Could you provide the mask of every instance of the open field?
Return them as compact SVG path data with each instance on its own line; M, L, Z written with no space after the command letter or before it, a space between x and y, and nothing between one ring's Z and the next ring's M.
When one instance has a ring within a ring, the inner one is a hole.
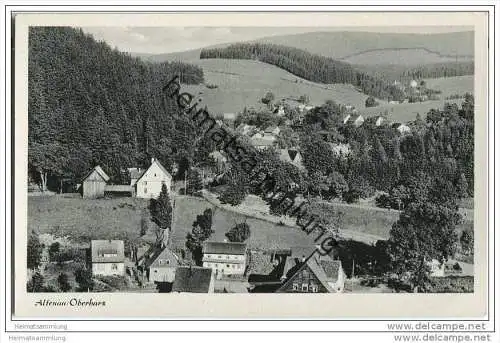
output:
M314 237L309 237L299 229L287 226L283 226L263 220L248 217L244 215L218 208L207 201L200 198L183 197L176 200L176 214L173 225L173 230L171 240L173 246L179 248L185 248L185 242L187 233L191 232L192 225L195 220L197 215L202 214L205 209L210 208L215 211L213 218L212 228L215 232L209 240L222 241L226 238L225 233L238 223L246 222L250 225L251 235L247 242L251 248L265 249L288 248L299 245L309 245L313 244Z
M464 75L466 76L449 77L445 78L425 79L428 88L441 91L440 97L443 99L448 96L456 94L463 95L468 92L474 94L474 75Z
M423 120L425 118L428 112L432 109L443 109L446 102L451 103L456 103L460 107L464 99L446 100L442 99L442 100L429 101L416 103L390 104L382 104L376 107L366 108L359 109L359 113L366 118L368 117L383 114L386 110L390 121L399 122L407 122L415 120L418 112Z
M147 207L147 200L132 198L98 199L93 200L76 197L53 196L49 197L28 197L28 229L37 229L41 233L54 233L60 236L67 236L74 242L87 244L92 239L110 239L137 238L142 214ZM227 231L238 223L246 221L251 227L251 236L248 242L252 248L266 249L287 248L292 246L313 244L315 235L308 236L298 228L290 226L277 224L267 220L259 219L241 213L220 208L201 198L187 197L176 197L171 243L176 247L184 248L186 235L190 232L197 215L202 214L206 208L215 209L213 224L214 233L210 240L223 241ZM343 226L346 238L368 236L387 240L392 225L399 217L397 211L356 207L340 204L331 204L332 210L344 212ZM466 217L463 224L459 225L456 231L474 227L470 217ZM143 239L153 241L153 235L151 228ZM147 210L144 215L149 218ZM150 223L150 228L155 224Z
M125 237L134 238L139 236L141 213L147 209L148 200L135 198L93 199L83 199L79 196L58 196L28 197L28 230L35 229L40 233L52 233L58 236L67 236L73 241L79 243L89 243L90 239L119 239ZM146 212L146 217L150 214Z
M246 60L211 59L189 61L203 68L206 84L214 84L219 88L210 89L202 85L186 85L182 88L202 98L202 103L207 105L209 112L214 114L221 113L235 113L243 111L244 107L254 107L258 108L264 106L260 101L267 91L273 92L276 100L289 97L295 98L305 94L309 96L312 105L321 105L327 100L333 100L339 103L352 105L358 108L363 108L367 96L355 89L352 85L338 84L325 85L304 80L284 70L269 64L256 61Z

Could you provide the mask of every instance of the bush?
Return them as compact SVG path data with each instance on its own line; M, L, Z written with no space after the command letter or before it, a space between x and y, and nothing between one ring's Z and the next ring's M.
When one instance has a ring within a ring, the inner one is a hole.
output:
M66 248L62 250L61 250L53 256L53 260L59 263L62 263L70 261L80 262L84 262L85 260L85 253L83 250L76 248Z
M123 290L128 288L129 286L128 282L126 277L122 276L114 275L110 275L108 276L96 276L96 279L108 285L113 289L118 290Z
M429 290L432 293L474 293L474 277L470 276L449 276L447 277L435 277L431 278L431 286Z
M58 279L57 279L59 287L62 292L68 292L70 289L71 291L71 284L70 286L68 275L65 273L61 273L58 277Z
M57 261L56 257L57 255L60 251L60 244L59 242L55 242L51 244L49 248L49 255L50 261Z
M379 104L375 99L373 96L371 96L367 98L365 102L365 107L375 107L379 105Z

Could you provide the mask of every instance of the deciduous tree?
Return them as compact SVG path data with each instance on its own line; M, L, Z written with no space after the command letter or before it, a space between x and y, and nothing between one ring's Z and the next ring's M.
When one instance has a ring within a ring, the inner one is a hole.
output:
M213 212L209 207L200 215L198 215L196 219L193 223L192 232L187 234L186 241L186 247L190 250L195 261L197 265L201 265L202 251L202 246L203 242L207 240L214 232L212 229L212 220Z
M239 223L228 231L225 235L229 240L231 242L243 242L247 240L250 236L250 234L251 234L249 225L246 223Z

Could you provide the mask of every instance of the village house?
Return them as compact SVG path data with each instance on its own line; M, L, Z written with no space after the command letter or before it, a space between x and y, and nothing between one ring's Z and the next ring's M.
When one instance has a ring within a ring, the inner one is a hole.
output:
M108 195L117 195L133 196L141 198L156 198L160 194L163 183L167 186L169 193L171 189L171 182L172 178L170 174L161 164L157 159L152 158L150 167L148 169L134 168L127 168L130 176L130 185L120 185L108 184L110 178L103 170L100 166L96 166L86 174L82 181L81 191L83 198L99 198Z
M94 275L102 275L106 276L113 275L124 275L125 269L124 242L121 240L92 240L90 249L92 273Z
M267 136L278 136L281 131L279 127L277 126L268 126L264 131L264 135Z
M373 116L369 117L365 120L364 124L367 125L378 127L382 126L385 123L387 123L387 121L386 117L385 117L381 115L377 116Z
M275 106L275 108L273 112L275 114L279 116L284 116L285 114L284 106L280 105L279 106Z
M162 248L155 248L149 255L149 256L145 262L145 268L147 272L147 275L149 282L154 282L161 283L165 282L170 283L174 282L176 270L179 264L178 262L178 258L167 246Z
M385 120L386 119L382 116L378 116L375 122L375 126L379 127L379 126L383 125L382 124Z
M223 275L244 275L246 264L246 243L226 242L205 242L203 248L203 267L210 268L214 270L216 277L220 277Z
M334 260L329 256L322 256L313 253L314 249L299 247L293 247L291 256L287 257L282 278L283 282L282 286L277 291L277 293L338 293L343 292L346 275L344 271L340 260Z
M347 123L351 118L351 114L346 115L343 119L343 124L347 124Z
M133 167L131 168L127 168L128 174L130 178L130 186L134 186L139 178L141 177L145 170L141 168Z
M364 119L362 115L357 115L359 116L351 117L350 120L349 119L348 123L350 122L356 127L358 127L362 125L365 120Z
M180 266L176 268L174 281L172 287L172 292L185 293L185 292L192 293L214 293L215 280L213 270L210 268L191 266Z
M350 146L347 142L347 144L341 143L328 143L333 153L337 156L344 155L342 156L347 156L350 152Z
M165 169L157 159L152 158L150 167L144 171L142 175L138 176L137 181L132 185L135 189L135 193L136 197L141 198L154 198L158 197L161 191L163 183L165 184L168 191L171 192L171 185L172 177L169 172Z
M304 169L304 167L302 161L302 156L300 153L297 149L280 149L279 153L279 157L281 161L295 165L296 167L300 169Z
M95 167L84 176L82 182L82 196L85 198L95 198L104 197L105 189L106 185L110 178L103 170L99 165Z
M393 123L392 126L392 128L396 129L400 134L405 134L411 132L411 128L408 125L400 123Z
M262 150L266 148L274 146L276 139L274 136L267 136L260 138L256 138L252 137L250 141L252 145L253 146L257 149Z

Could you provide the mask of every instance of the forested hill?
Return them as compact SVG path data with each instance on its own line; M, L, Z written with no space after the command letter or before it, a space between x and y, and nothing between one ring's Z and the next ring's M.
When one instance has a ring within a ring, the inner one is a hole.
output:
M63 27L31 27L29 33L29 166L30 176L36 178L46 176L54 182L63 177L76 180L95 165L100 164L115 181L119 178L121 168L146 165L150 157L156 156L168 169L179 155L192 156L196 153L190 135L194 134L184 123L174 122L169 112L176 108L171 99L166 99L166 110L162 104L161 89L174 74L180 74L184 83L196 84L203 81L203 71L198 67L182 63L148 63L113 49L104 42L97 42L92 36L84 34L82 30Z
M366 94L385 99L394 99L399 100L403 95L400 89L392 85L389 81L383 80L354 69L350 64L338 61L331 58L313 54L300 49L279 45L272 44L250 43L239 43L223 48L202 49L200 53L200 59L209 58L244 59L248 59L257 60L277 66L293 74L310 81L328 84L339 83L351 84L359 88Z

